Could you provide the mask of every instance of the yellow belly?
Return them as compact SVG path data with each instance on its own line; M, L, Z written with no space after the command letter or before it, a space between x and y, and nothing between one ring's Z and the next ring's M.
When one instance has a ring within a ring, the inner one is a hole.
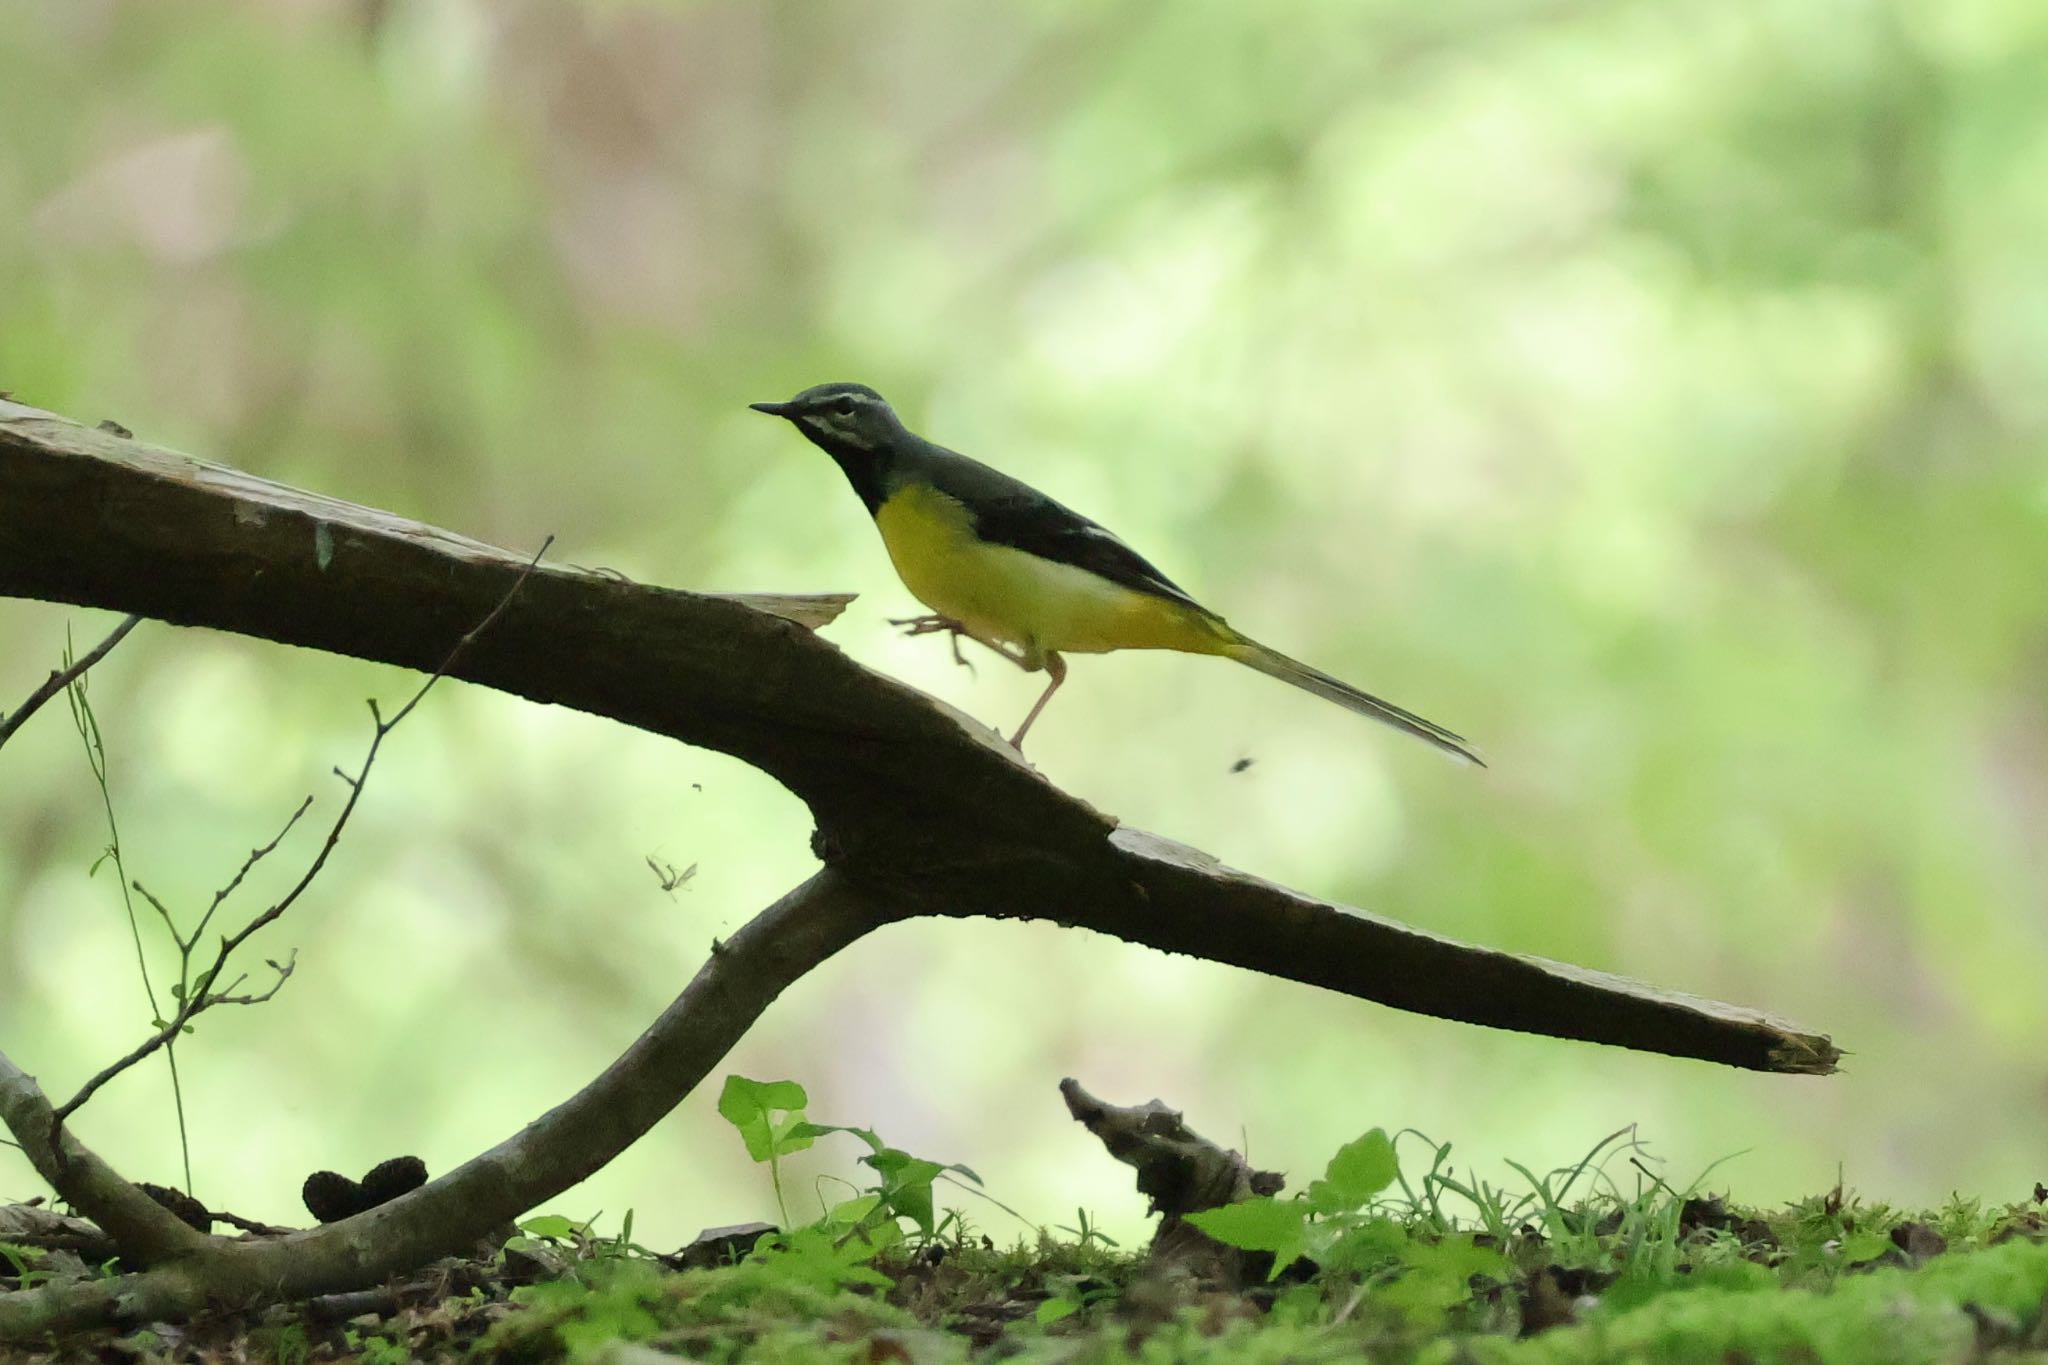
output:
M1119 586L1083 569L974 539L968 514L958 502L930 487L910 487L897 492L878 508L874 517L896 570L909 590L933 611L957 621L978 638L1012 644L1027 651L1087 653L1138 647L1210 654L1223 653L1237 641L1218 618L1168 599Z

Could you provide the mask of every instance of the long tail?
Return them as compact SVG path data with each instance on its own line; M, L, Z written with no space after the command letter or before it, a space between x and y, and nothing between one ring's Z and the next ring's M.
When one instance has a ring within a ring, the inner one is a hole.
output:
M1237 642L1226 651L1227 656L1257 670L1416 737L1461 760L1485 767L1484 761L1460 735L1397 706L1355 688L1335 678L1245 637L1238 636Z

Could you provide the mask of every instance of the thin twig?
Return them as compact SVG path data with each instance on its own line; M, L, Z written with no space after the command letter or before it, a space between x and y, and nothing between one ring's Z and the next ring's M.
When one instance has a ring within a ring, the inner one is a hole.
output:
M385 720L374 700L368 702L375 728L363 761L353 778L343 775L350 791L324 842L303 874L282 897L232 935L224 935L211 965L197 979L173 1017L148 1039L89 1079L73 1097L53 1112L53 1132L108 1082L176 1039L195 1015L218 1003L253 1003L216 994L212 989L234 951L256 932L278 919L300 898L324 868L359 801L366 779L386 737L402 722L511 603L554 539L549 535L490 612L457 642L443 661L398 711ZM290 970L282 968L279 985Z
M252 850L240 868L227 884L216 892L210 905L190 936L179 940L180 947L188 951L195 946L219 908L239 886L256 864L276 849L312 805L314 798L310 793L292 814L277 835L267 844Z
M144 988L152 1028L163 1026L163 1011L156 994L134 904L112 792L110 765L98 721L90 703L88 678L80 673L65 688L64 695L102 801L109 841L100 861L96 861L87 876L95 874L102 860L112 862L136 957L139 978ZM185 1187L189 1194L193 1184L190 1151L190 1132L186 1114L181 1071L175 1046L168 1043L163 1050L170 1083ZM175 924L168 909L152 898L150 902L175 940ZM61 1162L65 1149L53 1124L52 1146ZM67 629L65 661L67 667L73 662Z
M225 1210L209 1210L213 1220L252 1235L266 1237L278 1237L290 1235L299 1229L270 1224L241 1216Z
M19 1140L26 1161L74 1211L106 1232L129 1263L147 1265L197 1251L207 1240L144 1191L127 1181L70 1133L59 1133L52 1122L49 1102L33 1079L0 1052L0 1120ZM0 1294L0 1318L7 1316L7 1306L18 1301L13 1294ZM56 1135L62 1147L51 1147L48 1138Z
M128 885L145 899L151 907L155 909L173 935L176 936L175 923L170 911L155 894L151 892L138 880L130 880Z
M94 649L65 668L53 672L13 714L0 719L0 747L4 745L26 720L52 698L82 676L110 652L143 618L138 615L129 615Z
M265 1003L274 998L285 982L295 972L296 952L294 948L282 965L270 959L265 963L277 973L277 979L268 990L255 994L236 995L225 993L233 991L247 979L246 974L240 975L221 992L212 994L198 1009L202 1010L221 1005L252 1005Z

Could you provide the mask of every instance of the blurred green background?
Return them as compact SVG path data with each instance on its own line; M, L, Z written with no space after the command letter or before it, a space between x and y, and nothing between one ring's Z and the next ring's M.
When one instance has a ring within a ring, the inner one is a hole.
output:
M1420 1127L1481 1169L1559 1163L1635 1121L1681 1183L1703 1168L1757 1201L1849 1184L1894 1200L2022 1197L2048 1170L2048 461L2048 8L2037 0L1681 6L1621 0L1129 4L139 3L80 0L16 11L0 38L0 384L24 401L507 545L683 588L862 592L828 639L998 725L1013 725L1040 683L986 661L974 677L883 623L911 608L856 500L823 455L743 406L831 378L872 382L924 433L1012 471L1106 522L1242 628L1475 737L1495 766L1479 773L1240 668L1172 655L1085 658L1033 737L1033 760L1084 800L1266 876L1443 932L1773 1009L1834 1034L1853 1054L1835 1079L1775 1078L1435 1022L1047 926L961 922L890 927L792 990L731 1058L729 1070L806 1082L819 1120L868 1124L917 1153L971 1164L1030 1221L1143 1226L1130 1181L1062 1113L1061 1075L1126 1102L1158 1095L1298 1180L1367 1126ZM682 985L710 943L810 870L802 807L745 766L592 719L451 685L399 732L330 871L257 955L300 949L298 974L269 1007L213 1014L181 1050L200 1197L258 1218L291 1219L302 1175L417 1151L438 1172L500 1138L595 1074ZM321 802L264 884L302 864L368 736L363 697L402 698L413 678L344 660L151 623L92 676L130 872L190 914L308 790ZM81 746L55 707L0 756L0 1046L59 1095L140 1037L148 1020L113 876L86 876L107 835ZM713 1085L559 1209L623 1213L653 1245L773 1210L767 1183L715 1115ZM179 1177L166 1073L151 1065L94 1101L79 1130L134 1178ZM113 618L0 601L0 707ZM0 1196L42 1192L14 1154L0 1151ZM850 1150L799 1163L797 1207ZM667 896L645 859L699 870ZM998 1241L1021 1225L970 1204Z

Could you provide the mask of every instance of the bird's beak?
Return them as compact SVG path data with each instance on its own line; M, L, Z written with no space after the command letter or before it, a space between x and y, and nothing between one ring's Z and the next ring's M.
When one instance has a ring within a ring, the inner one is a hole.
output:
M792 417L795 411L795 404L791 402L756 402L748 405L753 410L774 416L785 417Z

